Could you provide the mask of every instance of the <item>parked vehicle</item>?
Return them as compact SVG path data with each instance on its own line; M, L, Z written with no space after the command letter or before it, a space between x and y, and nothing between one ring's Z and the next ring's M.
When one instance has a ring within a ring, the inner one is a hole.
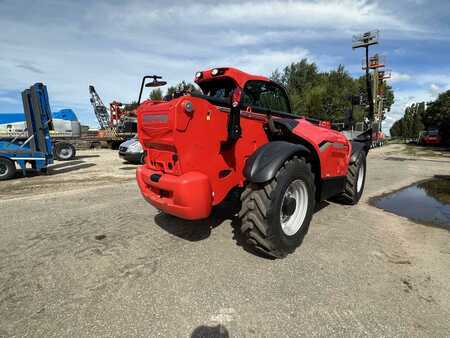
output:
M48 165L53 164L53 150L52 141L50 135L50 129L52 129L52 116L48 100L47 88L41 83L37 83L29 89L22 92L22 96L25 116L27 124L26 132L28 137L25 140L20 138L9 139L0 139L0 180L5 180L13 178L16 173L16 163L22 170L24 175L27 175L26 167L28 163L36 171L46 172Z
M54 158L62 161L75 159L76 150L74 143L81 137L81 125L72 109L63 109L52 113L52 129L50 130L50 134L53 146ZM16 113L18 114L1 114L0 121L0 138L12 140L26 140L28 136L27 129L27 120L24 114Z
M124 142L120 144L119 149L119 156L123 159L131 163L139 164L143 164L145 157L145 153L142 146L137 137L131 139Z
M441 136L439 134L439 130L431 130L429 131L424 131L420 132L419 137L419 141L417 142L421 145L437 145L441 144L442 140Z
M371 147L374 148L383 146L385 141L385 134L381 131L373 131L372 134L372 140Z
M145 100L137 109L139 138L147 154L146 163L137 169L137 181L144 198L161 211L183 219L192 220L207 218L210 214L213 206L220 204L232 191L239 191L242 206L239 213L240 231L253 248L273 257L281 258L294 251L301 243L307 231L316 206L320 201L335 197L346 204L357 204L364 190L366 167L366 156L370 147L370 135L363 134L350 142L342 133L292 114L290 103L285 88L265 77L251 75L234 68L217 68L196 73L195 80L203 94L185 93L168 101ZM144 77L139 98L147 78L154 78L147 86L157 86L157 77Z

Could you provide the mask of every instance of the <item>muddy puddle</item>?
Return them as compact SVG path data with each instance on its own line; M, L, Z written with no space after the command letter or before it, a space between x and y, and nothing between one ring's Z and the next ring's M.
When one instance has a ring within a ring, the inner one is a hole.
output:
M422 181L394 192L370 199L370 203L375 206L386 211L405 217L417 222L428 225L444 228L450 231L450 176L435 176L433 179Z

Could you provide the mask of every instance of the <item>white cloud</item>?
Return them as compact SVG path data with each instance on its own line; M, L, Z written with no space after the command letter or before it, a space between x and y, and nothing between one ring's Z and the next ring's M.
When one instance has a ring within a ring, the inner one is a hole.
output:
M15 99L10 97L0 97L0 102L2 102L8 104L15 104L19 101Z
M109 1L81 2L47 1L31 2L24 8L12 0L1 0L0 23L2 52L0 58L0 90L21 90L40 80L48 85L51 103L55 107L73 107L83 120L93 121L94 117L89 101L88 84L94 84L105 103L115 100L126 102L137 98L139 82L143 75L156 73L163 75L170 85L182 80L191 80L195 71L214 66L235 66L256 74L269 75L274 70L305 57L318 63L321 70L356 61L359 56L354 55L346 59L342 50L336 51L331 44L341 47L347 43L349 55L351 36L375 27L383 27L383 34L411 39L428 31L420 24L408 22L408 15L389 10L385 3L365 0L263 1L197 1L189 4L179 1L137 1L113 2ZM407 74L396 73L398 82L412 81ZM440 81L430 81L426 84L445 85ZM356 73L360 73L359 65Z
M268 50L263 50L257 53L243 53L239 55L227 57L220 61L220 64L229 65L233 65L246 71L256 74L270 75L272 71L273 71L281 65L287 65L302 58L309 57L310 61L314 59L310 54L308 50L299 48L284 51Z
M412 79L411 75L405 73L393 72L391 73L391 77L390 81L393 83L400 82L408 81Z
M145 22L149 24L181 24L205 26L230 25L241 27L243 26L272 27L276 26L281 27L331 28L335 30L350 30L382 26L386 29L392 29L418 31L417 25L413 25L385 10L375 2L362 0L354 1L349 0L331 1L321 0L317 1L250 1L211 3L198 3L187 6L183 3L158 7L151 3L133 3L126 5L122 11L116 11L114 6L102 4L98 7L107 15L109 20L121 22L126 25L133 26L138 22Z
M437 96L439 93L443 91L443 90L444 89L439 86L433 83L432 83L429 88L430 92L433 96Z
M431 84L446 85L450 85L450 74L449 76L450 69L444 69L440 71L442 72L436 73L429 73L431 72L425 73L421 72L415 76L416 81L421 84Z
M428 102L434 100L438 94L431 93L429 89L426 88L422 89L417 89L399 90L395 91L395 104L391 107L391 111L386 113L386 120L384 121L383 130L387 133L394 122L399 119L403 117L405 109L409 106L414 103L423 102Z

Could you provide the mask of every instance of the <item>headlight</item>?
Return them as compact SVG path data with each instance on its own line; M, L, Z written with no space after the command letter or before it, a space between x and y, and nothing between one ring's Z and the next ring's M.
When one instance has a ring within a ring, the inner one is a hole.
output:
M216 68L212 70L211 73L212 76L215 76L219 74L219 70Z
M202 72L197 72L195 75L196 79L200 79L202 76L203 75Z
M143 151L143 148L139 141L136 142L132 144L128 147L127 152L132 153L139 153Z

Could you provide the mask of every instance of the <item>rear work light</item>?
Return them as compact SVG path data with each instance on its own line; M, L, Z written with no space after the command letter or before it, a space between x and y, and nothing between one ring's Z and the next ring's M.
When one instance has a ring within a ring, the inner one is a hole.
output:
M224 75L226 70L228 69L226 68L215 68L211 70L211 76L215 76Z
M184 108L187 113L192 113L194 109L193 103L189 101L186 101L184 104Z

